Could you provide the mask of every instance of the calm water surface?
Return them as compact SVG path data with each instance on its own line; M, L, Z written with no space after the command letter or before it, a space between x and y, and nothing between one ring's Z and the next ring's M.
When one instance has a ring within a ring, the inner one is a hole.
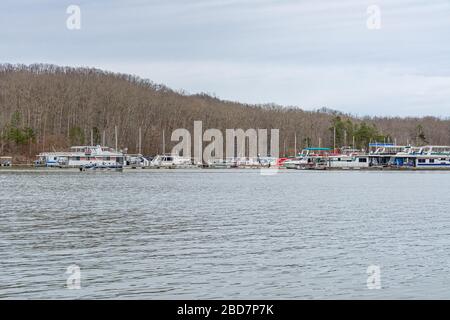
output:
M48 172L0 172L0 298L60 298L64 299L101 298L183 299L188 298L270 299L297 298L450 298L450 172L329 172L283 171L273 176L261 176L258 170L192 170L144 171L116 173L54 171ZM73 263L81 267L81 290L66 289L67 267ZM370 264L381 267L381 290L367 289L367 268Z

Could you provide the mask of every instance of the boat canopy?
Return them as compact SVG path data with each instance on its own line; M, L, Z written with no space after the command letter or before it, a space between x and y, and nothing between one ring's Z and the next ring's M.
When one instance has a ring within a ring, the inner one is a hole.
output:
M397 146L393 143L380 143L376 142L375 143L371 143L370 142L369 147L390 147Z
M303 150L312 151L329 151L332 149L330 148L316 148L312 147L314 148L306 148Z

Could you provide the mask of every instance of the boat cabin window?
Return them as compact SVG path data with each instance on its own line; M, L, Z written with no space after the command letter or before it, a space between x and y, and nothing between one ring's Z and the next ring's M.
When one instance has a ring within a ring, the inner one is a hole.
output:
M366 163L367 162L367 158L359 158L359 162L362 163Z
M429 162L430 163L434 163L435 162L434 159L430 159Z
M426 162L425 159L419 159L418 162L421 163L425 163Z

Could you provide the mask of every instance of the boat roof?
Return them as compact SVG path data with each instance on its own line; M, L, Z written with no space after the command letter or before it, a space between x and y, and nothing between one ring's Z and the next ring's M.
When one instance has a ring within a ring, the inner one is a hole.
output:
M73 151L71 152L43 152L38 155L39 156L59 156L63 157L66 156L78 156L82 157L86 156L97 157L106 156L113 156L120 157L124 156L124 154L117 152L108 151L104 151L100 154L93 153L92 155L88 155L84 152L78 151Z
M311 148L306 148L303 150L312 151L328 151L332 149L330 148L323 148L309 147Z
M369 147L401 147L403 146L398 146L393 143L385 143L373 142L375 143L371 143L370 142Z
M73 146L69 148L72 149L80 149L87 148L94 149L98 148L107 149L111 149L110 147L106 146L97 145L91 146L88 145L84 146Z

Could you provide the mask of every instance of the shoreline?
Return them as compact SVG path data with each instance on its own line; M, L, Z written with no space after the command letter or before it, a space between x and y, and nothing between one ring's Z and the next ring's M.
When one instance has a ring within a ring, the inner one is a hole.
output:
M151 172L175 172L179 171L202 172L225 172L260 171L264 172L265 171L298 172L298 171L303 172L355 172L450 172L450 168L406 168L384 167L356 168L325 168L289 169L282 167L261 168L257 167L252 168L248 167L236 168L213 168L191 167L169 168L124 168L120 171L110 170L89 170L80 172L79 168L73 167L58 168L46 167L37 167L26 165L15 165L8 167L0 167L0 173L28 172L32 173L75 172L83 173L90 172L98 172L103 173L110 172L125 173L132 172L136 173Z

